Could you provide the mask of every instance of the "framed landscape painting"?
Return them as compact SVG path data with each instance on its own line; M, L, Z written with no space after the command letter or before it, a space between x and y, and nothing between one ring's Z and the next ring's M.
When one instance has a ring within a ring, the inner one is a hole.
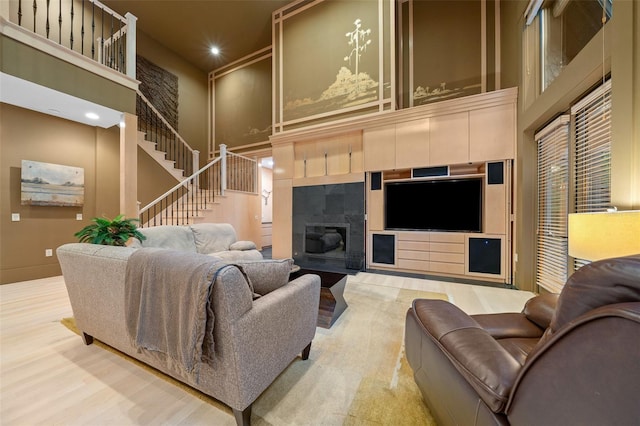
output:
M57 206L84 206L84 172L83 168L24 160L22 160L21 177L21 205Z

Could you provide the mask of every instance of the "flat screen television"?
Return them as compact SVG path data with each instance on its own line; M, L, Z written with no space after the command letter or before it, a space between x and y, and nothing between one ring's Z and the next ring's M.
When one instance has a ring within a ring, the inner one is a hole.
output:
M462 232L482 232L483 190L483 178L467 178L465 179L452 179L392 182L385 183L385 229L394 230L441 231Z

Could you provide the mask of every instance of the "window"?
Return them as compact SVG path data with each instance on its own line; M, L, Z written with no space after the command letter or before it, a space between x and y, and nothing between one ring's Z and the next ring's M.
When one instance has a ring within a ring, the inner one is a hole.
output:
M567 226L569 179L569 115L563 115L555 120L535 135L538 155L537 183L538 191L537 247L536 284L552 292L560 292L568 276L567 257Z
M575 213L607 211L611 206L611 82L610 80L572 107L571 114L575 123L575 163L574 167L575 179L574 185L575 203ZM588 262L576 259L574 267L576 269Z
M555 0L549 1L531 0L526 10L525 15L526 24L525 33L532 33L531 27L537 25L539 30L539 38L528 41L534 46L528 46L526 50L532 52L537 51L539 55L539 68L537 72L541 87L541 91L544 91L597 33L603 26L603 16L606 23L612 16L612 0Z

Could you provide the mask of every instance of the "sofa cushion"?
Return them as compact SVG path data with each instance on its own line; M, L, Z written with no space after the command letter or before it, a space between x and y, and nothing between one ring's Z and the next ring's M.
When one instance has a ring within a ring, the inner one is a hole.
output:
M250 241L237 241L229 245L229 250L240 251L248 250L257 249L257 247L254 242Z
M185 226L166 225L143 228L138 229L147 238L141 242L141 247L153 247L192 252L196 252L196 247L193 235L189 227Z
M235 230L232 225L225 223L203 223L199 224L190 225L194 240L196 249L198 253L206 254L229 250L231 244L237 241Z
M293 259L283 259L279 260L240 260L233 262L243 270L255 293L264 295L277 289L285 285L289 282L289 276L293 263Z

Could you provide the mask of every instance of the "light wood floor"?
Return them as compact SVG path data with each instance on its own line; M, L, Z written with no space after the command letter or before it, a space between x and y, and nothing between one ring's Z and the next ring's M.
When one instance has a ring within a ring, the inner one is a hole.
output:
M61 318L73 316L62 276L0 286L0 424L4 426L15 425L197 425L235 425L230 409L218 408L206 403L112 353L93 345L85 346L80 338L60 324ZM523 305L534 294L520 291L367 273L360 273L347 280L376 286L392 287L446 293L451 301L469 313L513 312L520 311ZM321 414L315 424L323 424Z

